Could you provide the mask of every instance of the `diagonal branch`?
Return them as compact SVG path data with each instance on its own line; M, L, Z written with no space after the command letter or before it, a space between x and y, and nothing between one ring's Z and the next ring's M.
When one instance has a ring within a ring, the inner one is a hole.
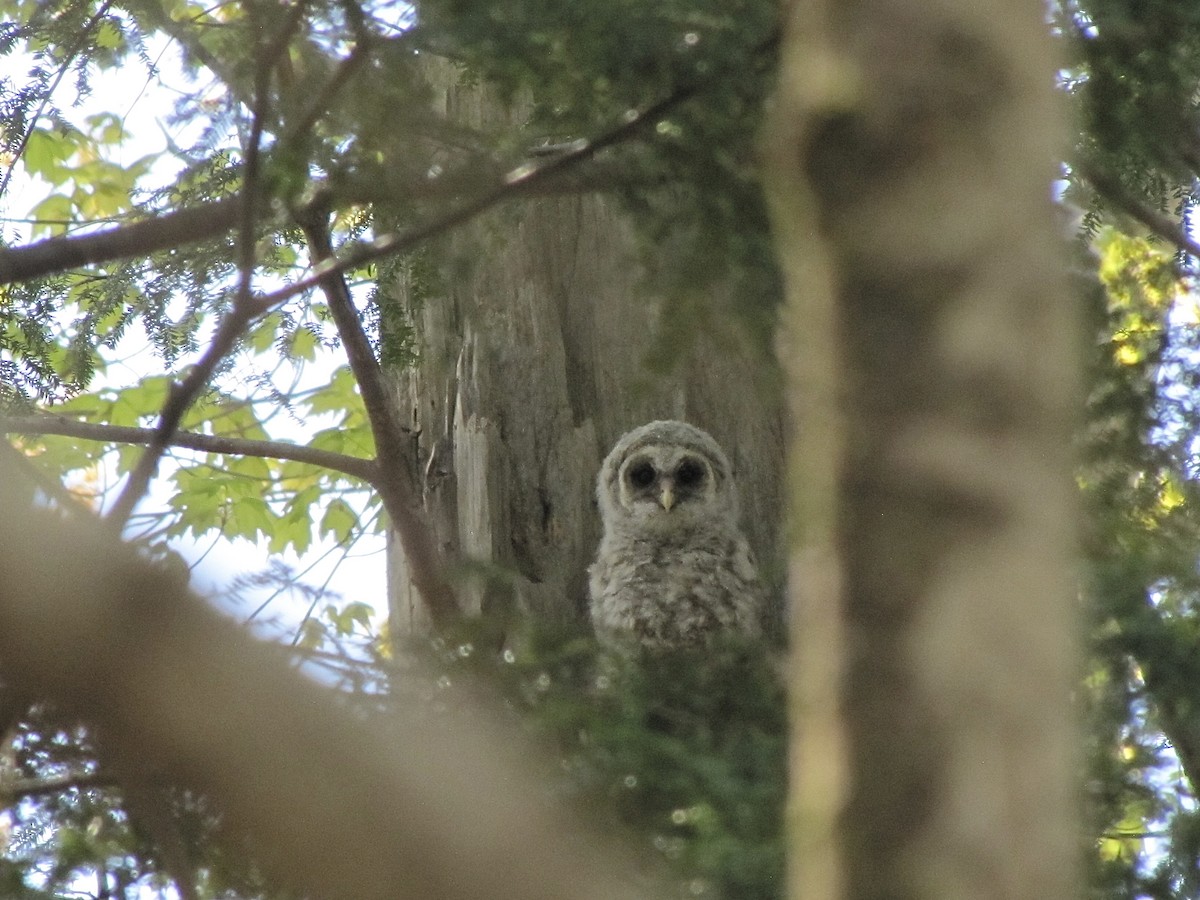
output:
M84 25L71 48L67 51L51 84L42 97L37 109L28 119L28 123L0 181L0 197L6 192L18 162L23 155L36 129L37 124L45 112L52 96L71 68L95 26L106 16L111 5L111 0L106 0Z
M399 423L385 389L382 373L341 272L329 271L317 280L325 296L361 395L375 439L377 458L377 489L402 545L413 582L435 625L442 628L461 618L461 610L451 587L444 577L444 563L432 538L431 530L421 513L420 493L414 479L406 432ZM327 210L309 208L296 214L309 244L314 268L320 270L333 256Z
M157 215L133 223L110 227L90 234L51 237L28 245L0 249L0 285L28 280L84 266L149 255L153 253L217 238L237 228L240 205L238 198L228 198ZM328 192L330 200L340 205L449 199L489 181L479 175L480 164L476 161L433 181L398 184L377 176L343 179ZM618 168L598 168L593 172L590 166L586 176L574 178L567 172L528 187L528 194L556 195L586 193L611 187L629 174Z
M105 520L119 533L146 491L157 470L158 463L186 411L205 388L221 361L231 351L250 324L264 310L258 298L240 298L222 320L206 352L192 367L183 381L172 384L152 437Z
M156 430L106 519L119 533L147 490L161 458L187 410L207 385L217 367L259 313L260 303L252 294L252 277L256 262L254 232L260 197L260 152L268 101L271 68L279 55L286 52L288 40L302 18L305 5L303 0L293 7L280 31L267 43L258 48L252 128L247 144L242 187L239 197L237 259L240 276L232 310L221 323L207 352L190 371L184 382L172 384Z
M665 889L616 841L584 830L560 797L551 797L536 777L535 752L498 712L460 692L442 713L399 696L389 715L369 717L348 707L346 698L302 675L281 649L258 642L188 590L175 573L154 566L92 521L65 519L26 501L28 491L0 453L0 676L26 695L41 696L89 722L104 736L105 765L125 788L157 787L156 773L213 797L231 834L250 837L261 869L288 895L367 900L490 898L494 900L625 900L664 895ZM339 760L314 779L314 761Z
M280 302L319 286L329 274L339 275L377 259L404 252L467 222L484 212L508 200L533 193L547 182L591 159L601 151L630 139L659 122L677 107L693 97L711 82L708 78L679 88L641 112L628 115L622 123L590 141L582 139L567 144L565 151L540 164L523 164L507 172L494 186L439 217L402 233L388 233L357 247L340 258L329 255L311 276L301 279L264 297L271 302ZM761 46L765 50L776 42L776 34Z
M176 430L167 445L205 452L293 461L310 464L364 480L374 485L378 477L377 464L372 460L279 441L242 439ZM26 416L0 417L0 433L51 434L104 442L150 445L156 434L156 429L118 426L87 422L60 416L39 414Z
M1173 245L1182 252L1200 260L1200 243L1191 238L1178 223L1133 194L1116 178L1090 163L1080 163L1075 170L1103 197L1118 210L1138 221L1152 233Z

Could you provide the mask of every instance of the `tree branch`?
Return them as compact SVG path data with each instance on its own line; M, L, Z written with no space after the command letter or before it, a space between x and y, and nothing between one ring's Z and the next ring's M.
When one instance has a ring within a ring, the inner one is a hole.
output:
M215 201L82 235L52 237L27 245L0 250L0 284L16 283L84 266L137 257L220 237L237 227L240 201L235 198ZM385 202L408 203L419 200L449 199L497 181L480 175L478 160L436 180L396 184L387 173L376 173L377 177L343 177L329 187L327 195L336 206ZM594 192L621 184L625 173L618 167L590 168L579 175L566 172L528 188L528 194L553 196Z
M1076 166L1076 171L1102 196L1120 211L1141 223L1153 234L1172 244L1181 251L1200 261L1200 244L1191 238L1178 223L1134 195L1116 178L1089 163L1081 163Z
M29 245L0 250L0 284L19 282L82 266L141 256L218 237L232 229L237 221L240 203L237 199L226 199L172 212L82 236L63 236L46 239Z
M521 165L494 181L493 186L448 214L400 235L384 235L332 265L342 272L381 257L398 253L440 234L509 199L519 196L592 190L596 183L586 179L575 185L566 176L602 150L633 138L728 73L721 70L676 89L664 98L591 141L580 140L566 145L563 153L537 165ZM0 285L60 272L73 267L142 255L219 236L236 227L240 206L238 199L229 199L84 236L51 238L25 247L0 250ZM473 161L458 178L450 176L408 185L401 192L391 185L378 192L360 182L351 185L346 197L337 189L328 191L324 202L372 202L382 199L435 199L457 196L476 176L471 174L478 161ZM277 292L275 303L319 286L318 275ZM778 44L778 32L774 32L754 49L755 55L766 51Z
M113 529L119 533L146 491L157 470L158 463L176 430L183 415L207 385L220 362L231 350L252 321L274 303L264 306L259 298L241 297L222 319L206 352L192 367L183 381L171 385L157 425L151 439L106 518Z
M376 463L372 460L279 441L242 439L182 431L176 431L167 442L168 446L178 447L205 452L302 462L345 474L375 484L379 474ZM49 434L106 442L148 445L154 441L155 429L118 426L87 422L62 416L38 414L37 415L0 417L0 433Z
M581 139L571 143L566 151L540 164L523 164L509 171L490 189L439 217L402 233L388 233L353 249L340 258L330 255L314 269L314 273L266 296L263 300L278 303L319 286L328 275L339 275L377 259L404 252L467 222L484 212L508 200L533 193L548 181L590 159L602 150L626 140L644 128L659 121L677 106L695 95L699 89L697 84L683 87L639 114L632 115L622 124L591 141Z
M383 504L399 537L414 584L435 625L442 628L460 619L461 611L452 588L444 576L445 566L421 510L420 492L415 482L407 434L398 421L385 388L382 374L342 273L329 270L318 279L359 389L375 440L378 477L376 483ZM320 271L333 256L327 210L310 208L298 211L297 217L308 241L314 269Z
M292 670L289 654L254 640L188 590L177 575L148 564L135 550L86 517L65 518L28 504L17 474L0 453L0 675L22 692L42 697L95 726L107 766L134 787L157 787L156 772L215 799L230 830L251 836L258 863L271 879L301 896L351 900L468 900L627 900L664 894L628 855L583 828L537 776L530 746L495 715L463 694L445 695L450 708L435 715L425 704L398 698L389 716L365 717L332 692ZM337 760L313 778L314 761Z

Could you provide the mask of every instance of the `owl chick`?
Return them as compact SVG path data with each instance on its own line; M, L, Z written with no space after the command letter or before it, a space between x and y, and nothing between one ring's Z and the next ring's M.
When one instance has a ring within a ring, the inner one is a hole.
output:
M604 460L597 480L597 497L604 529L596 560L589 569L590 609L594 628L603 639L627 642L631 638L647 648L660 650L699 645L721 633L759 634L761 624L762 590L749 546L739 527L737 497L729 461L715 440L706 432L680 421L654 421L624 434Z

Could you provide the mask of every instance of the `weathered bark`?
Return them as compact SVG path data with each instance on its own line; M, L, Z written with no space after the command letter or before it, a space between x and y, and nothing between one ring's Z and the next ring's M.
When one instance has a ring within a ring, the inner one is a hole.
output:
M792 560L795 670L791 894L794 898L1013 898L1074 896L1072 750L1075 734L1068 699L1074 672L1072 435L1077 377L1075 310L1060 275L1049 195L1060 134L1052 103L1053 65L1040 3L936 4L891 0L855 4L810 0L790 5L769 151L773 213L787 283L789 390L800 433L790 466L797 514Z
M473 563L463 596L469 612L510 600L544 623L581 623L586 595L586 571L600 534L592 487L603 455L625 430L656 418L683 418L711 431L733 459L741 485L747 530L761 558L772 560L781 506L778 488L783 432L775 384L764 361L737 349L736 330L703 340L670 375L655 374L646 367L660 306L641 289L632 227L613 202L596 195L531 200L493 213L454 236L442 252L448 274L445 295L416 304L402 285L398 301L412 309L420 358L414 367L396 373L398 398L418 433L427 509L448 558ZM476 127L513 121L516 116L477 88L458 87L453 70L434 71L443 112ZM394 549L391 558L393 627L401 632L422 626L424 615L408 584L403 556Z

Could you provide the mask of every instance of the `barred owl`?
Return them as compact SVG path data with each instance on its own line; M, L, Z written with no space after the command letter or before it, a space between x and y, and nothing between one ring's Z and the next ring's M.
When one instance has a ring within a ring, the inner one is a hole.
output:
M599 636L610 641L638 643L656 650L702 645L712 637L724 633L759 634L763 593L749 546L739 526L737 497L729 460L714 439L705 432L682 421L655 421L628 432L616 443L602 464L596 487L604 534L589 573L591 619Z

